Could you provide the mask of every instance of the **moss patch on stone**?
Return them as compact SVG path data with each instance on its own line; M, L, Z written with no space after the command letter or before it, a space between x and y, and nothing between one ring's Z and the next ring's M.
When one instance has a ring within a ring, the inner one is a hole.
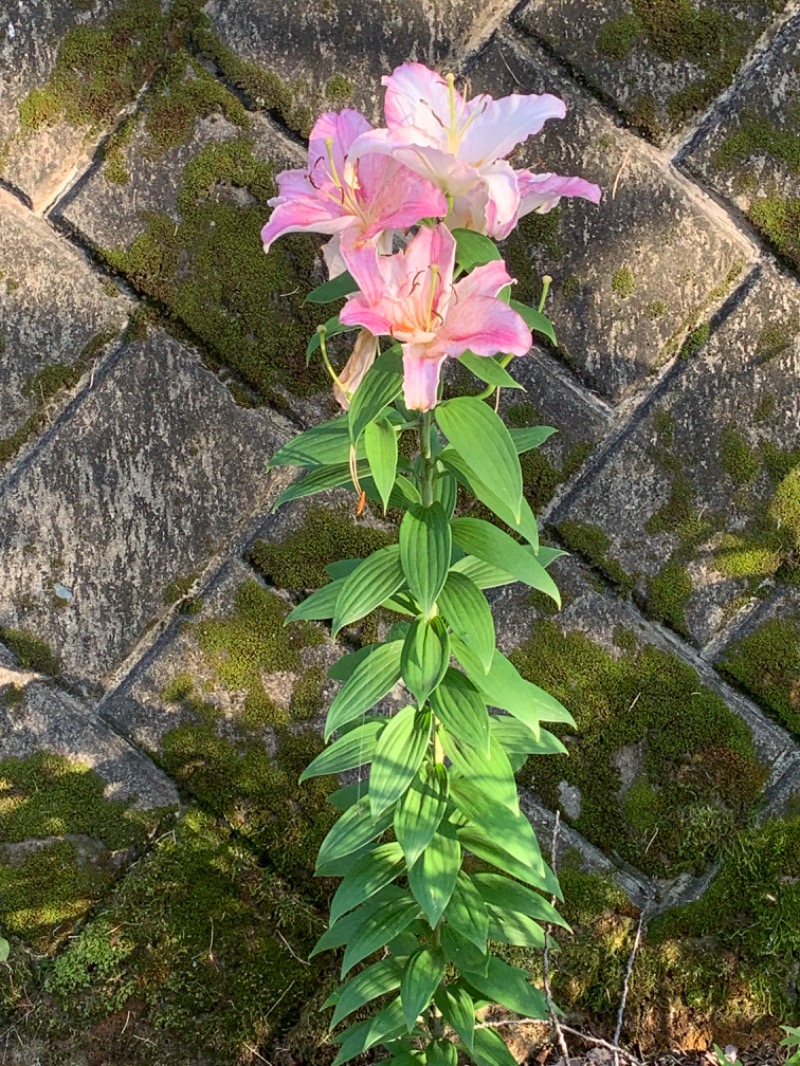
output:
M44 640L27 631L0 626L0 640L14 655L20 667L48 675L53 676L59 673L61 665L60 657L55 654Z
M620 268L613 273L611 280L611 289L614 294L621 299L625 299L631 296L635 291L636 287L635 276L629 267L625 266Z
M755 698L768 714L800 738L800 623L795 619L772 618L726 648L717 668Z
M568 548L581 554L586 560L609 580L619 588L620 592L626 595L632 591L636 583L636 577L627 573L619 562L607 555L612 543L601 527L567 518L555 526L555 530Z
M257 400L286 406L287 394L310 395L327 386L326 374L316 365L305 367L304 348L320 320L331 312L303 308L303 298L315 285L312 275L317 260L313 240L294 234L276 243L267 256L263 253L260 232L270 212L266 201L275 194L274 167L255 157L252 142L244 135L232 140L207 144L187 165L178 198L178 222L163 213L145 215L146 229L128 248L105 249L102 254L113 269L127 276L136 289L159 300L201 340L213 365L233 369Z
M684 565L674 559L669 562L653 577L648 580L648 590L647 609L649 616L665 622L678 633L685 637L689 636L686 620L686 608L694 589L691 578Z
M124 1064L175 1066L186 1061L187 1052L209 1058L223 1066L254 1062L273 1047L326 974L326 962L303 962L324 925L318 912L293 888L257 864L251 853L205 815L192 811L120 885L108 904L51 967L45 983L55 1008L49 1026L74 1049L100 1044L104 1056Z
M555 622L540 620L529 638L511 657L522 673L562 701L577 719L577 736L562 727L553 730L568 738L569 756L530 760L523 780L551 807L559 805L558 784L563 779L581 790L581 813L573 823L588 839L609 853L616 853L645 872L669 877L683 871L701 872L716 856L724 833L745 821L768 774L756 758L749 730L718 695L703 685L695 671L672 655L648 645L615 657L580 632L561 633ZM629 766L625 785L618 764L624 749Z
M747 212L752 221L772 243L776 251L795 267L800 267L800 198L787 198L775 195L756 198L751 204Z

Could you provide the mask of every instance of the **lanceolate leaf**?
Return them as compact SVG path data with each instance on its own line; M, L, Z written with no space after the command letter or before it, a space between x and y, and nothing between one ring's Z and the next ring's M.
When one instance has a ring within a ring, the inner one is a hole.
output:
M513 428L508 430L518 454L522 453L540 446L556 432L554 428L542 426L532 426L534 427Z
M436 500L441 504L448 522L452 518L457 500L457 483L455 477L448 473L442 472L437 479L434 488L434 495Z
M294 481L273 503L271 510L274 511L287 502L306 497L337 487L351 483L352 477L349 465L338 464L313 468L305 475ZM357 472L359 477L365 477L368 472L368 465L364 462L357 462Z
M451 570L439 596L439 607L443 617L453 631L478 657L487 671L491 664L496 644L494 620L487 601L475 583L457 570Z
M468 350L460 356L459 361L473 374L480 380L494 386L525 391L523 386L494 358L486 357L481 357Z
M381 906L378 910L368 913L352 937L348 939L341 973L342 977L359 962L383 946L410 925L419 913L419 907L416 901L407 896Z
M471 874L471 879L485 902L490 903L509 912L517 912L542 922L559 925L568 930L570 928L546 897L504 876L487 872Z
M403 645L401 664L401 670L404 683L421 707L433 689L438 685L445 673L450 657L450 643L448 634L441 618L436 617L429 621L418 619L410 627Z
M490 737L489 755L486 756L465 744L459 739L458 735L442 728L438 731L443 747L452 764L452 769L469 782L485 796L485 802L492 802L506 807L514 813L519 810L516 784L512 770L507 756L497 741Z
M457 882L450 902L445 912L445 920L463 936L477 947L482 953L486 952L487 939L489 928L489 919L485 903L468 876L462 870L458 875Z
M385 812L379 817L373 817L369 804L369 796L365 795L346 810L327 834L320 848L317 858L317 872L327 864L352 853L382 834L392 824L393 812Z
M344 914L365 902L392 882L404 870L404 862L401 848L395 841L374 846L370 851L355 862L340 884L331 902L330 909L330 925Z
M400 557L406 581L411 592L418 602L421 613L428 618L448 575L452 552L452 538L450 524L440 503L434 502L431 506L414 508L406 513L401 523L399 534Z
M323 933L314 946L308 958L311 958L323 951L338 948L348 943L369 916L379 912L383 914L389 905L404 904L409 900L408 893L394 885L390 885L357 909L341 918Z
M409 885L429 924L433 927L437 924L451 898L461 864L461 848L454 831L446 823L442 823L422 855L408 872Z
M463 271L468 272L475 267L492 261L501 259L501 254L492 240L488 237L471 230L456 228L451 232L456 240L456 262Z
M364 447L366 456L375 485L383 504L385 513L395 484L398 456L398 443L395 431L386 419L380 418L367 425L364 434Z
M372 653L358 662L350 676L333 700L326 719L325 736L326 741L331 734L369 709L392 689L399 679L402 645L400 641L393 641L376 647Z
M300 778L300 783L310 778L357 768L370 762L373 756L377 740L386 723L386 719L381 717L369 718L362 724L349 731L326 748L306 767Z
M344 579L339 579L321 587L310 595L291 611L287 617L286 622L304 620L325 620L333 617L339 593L344 583Z
M555 345L557 345L556 335L551 322L543 313L518 301L511 299L510 305L525 321L529 328L544 335Z
M516 579L550 596L560 607L560 595L554 581L534 555L529 553L509 535L491 524L480 519L466 517L455 519L451 522L454 540L463 550L513 574Z
M455 1044L445 1038L440 1038L429 1045L426 1052L426 1066L457 1066L458 1060L458 1052Z
M446 959L442 952L423 947L408 959L402 977L400 996L402 1002L407 1031L412 1031L420 1014L429 1004L437 987L443 978L446 967Z
M444 766L425 763L420 769L410 788L400 800L395 810L394 821L395 832L409 867L413 866L430 842L439 826L446 811L449 788L449 776Z
M459 481L467 487L471 493L514 531L525 537L535 551L538 551L539 543L538 525L531 509L524 495L521 500L519 514L515 513L510 503L494 489L479 479L460 454L451 447L442 452L441 460L446 468L454 472Z
M475 1029L475 1011L474 1004L470 995L460 984L454 983L441 987L434 996L434 1002L446 1020L452 1027L468 1049L472 1048Z
M522 475L517 453L506 426L496 413L482 401L472 397L458 397L437 406L435 410L436 421L451 444L481 481L492 488L499 497L506 501L516 519L520 518L522 501Z
M496 837L473 825L468 825L458 830L458 836L463 845L476 856L492 864L504 873L527 884L562 898L559 884L555 876L543 860L538 861L533 866L523 862L508 853L501 845Z
M365 560L346 578L338 597L333 623L333 635L335 636L341 628L358 620L368 614L399 589L404 580L398 545L392 544L375 552Z
M548 731L540 728L537 735L528 726L514 717L496 715L491 718L492 733L501 744L509 757L520 755L524 759L530 754L566 754L567 750L561 740Z
M331 1022L331 1029L350 1014L372 1000L399 988L403 969L402 965L394 958L388 957L371 965L347 981L342 988L337 990L335 1002L336 1006ZM333 1005L330 999L323 1006Z
M440 684L431 694L431 706L436 716L451 733L457 736L461 742L476 749L483 757L488 757L490 745L490 722L487 707L474 685L458 670L448 668Z
M317 287L306 296L304 303L320 304L329 303L358 291L358 285L349 272L345 271Z
M475 1032L474 1048L469 1052L475 1066L516 1066L516 1060L501 1037L491 1029L480 1029Z
M489 934L492 940L514 946L542 949L545 945L545 931L535 920L516 912L509 912L487 903L486 907L489 920Z
M357 442L367 425L375 419L401 392L403 383L402 353L399 345L395 345L378 357L361 382L352 399L348 413L350 438L353 443Z
M369 798L373 814L377 816L389 808L401 797L417 774L429 744L431 729L431 717L428 711L420 712L413 706L408 706L399 712L389 721L376 746L369 778Z
M503 849L518 860L532 867L537 866L543 870L540 848L534 832L526 817L519 809L513 811L507 806L486 803L485 794L472 780L459 776L451 785L451 796L457 807L469 820L471 825L481 830L489 837L493 836L502 842Z
M444 922L441 927L441 941L442 947L449 960L453 962L459 971L472 973L485 971L488 966L488 954L479 950L472 942L464 937L450 924Z
M480 993L495 1002L529 1018L545 1019L549 1016L545 996L529 983L526 973L504 962L498 958L490 958L487 975L471 974L466 975L469 982Z
M399 998L396 998L372 1018L349 1028L344 1033L332 1038L340 1043L340 1049L331 1066L340 1066L380 1043L389 1041L403 1034L405 1030L402 1009Z
M340 416L332 420L313 427L301 432L280 449L270 460L269 467L292 465L302 467L315 467L349 463L350 445L347 416ZM364 458L362 453L358 458Z
M467 577L481 590L491 589L515 583L516 578L505 570L479 559L472 555L466 555L456 561L451 568L451 572L457 572Z

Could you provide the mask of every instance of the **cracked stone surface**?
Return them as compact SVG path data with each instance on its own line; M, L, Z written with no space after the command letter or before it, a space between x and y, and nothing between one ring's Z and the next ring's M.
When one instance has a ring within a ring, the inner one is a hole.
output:
M268 503L271 481L263 475L264 457L287 439L288 427L278 415L238 408L225 387L204 367L196 352L161 332L152 332L145 341L128 344L85 397L67 424L58 427L37 454L36 461L3 487L3 506L8 517L2 531L2 551L8 563L0 580L0 618L7 627L34 631L59 651L67 674L98 682L122 660L150 620L164 611L169 582L203 568L210 556L225 550L253 510ZM74 594L68 603L54 595L54 582L60 582Z
M543 54L502 35L480 56L470 72L472 92L487 91L493 94L554 92L567 100L567 119L549 122L540 136L532 139L518 153L518 163L537 170L580 175L601 185L605 195L599 207L581 200L563 200L559 209L546 216L528 215L505 249L511 273L519 279L518 299L536 299L540 277L547 273L555 279L547 311L556 322L561 356L590 387L613 402L652 384L652 376L677 353L686 333L694 327L708 306L719 303L745 265L749 254L739 237L701 211L691 190L680 185L636 138L618 129L599 105L563 76Z

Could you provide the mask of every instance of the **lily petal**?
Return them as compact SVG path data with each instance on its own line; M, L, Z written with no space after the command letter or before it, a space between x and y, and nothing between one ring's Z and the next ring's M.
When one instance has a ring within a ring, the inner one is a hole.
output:
M486 221L486 235L499 240L505 239L517 223L519 217L520 197L517 176L510 164L503 160L498 161L482 169L481 175L487 190Z
M377 338L365 328L359 332L353 351L344 367L338 376L339 380L345 391L335 383L333 389L334 397L343 409L348 410L350 403L350 399L360 384L363 378L376 359L379 346Z
M509 275L505 263L501 260L495 260L475 268L469 275L455 283L454 287L456 295L456 303L461 304L476 296L495 297L507 285L513 283L514 279Z
M490 356L500 353L510 353L518 356L526 354L532 346L531 333L521 316L515 311L498 299L486 296L471 296L452 305L442 328L437 335L435 342L428 347L429 356L442 355L457 357L468 349L481 356Z
M353 217L332 201L326 201L310 196L304 196L278 204L274 209L267 224L262 228L261 237L265 252L268 252L271 245L278 237L291 232L301 232L306 231L325 234L333 234L345 229L353 224Z
M517 172L521 200L520 207L520 217L532 212L547 213L557 205L561 197L579 197L587 199L594 203L599 203L603 195L600 187L579 177L564 177L553 173L537 174L527 170Z
M396 68L391 75L382 77L382 83L386 88L384 111L388 129L413 127L427 138L427 144L436 145L442 141L443 132L451 123L451 96L449 84L441 75L416 62L409 62ZM458 100L463 104L460 94L456 93Z
M443 354L434 357L418 354L414 345L405 345L403 355L404 380L403 384L404 402L407 409L425 411L434 408L437 403L441 367L447 355Z
M505 157L519 144L531 136L539 133L548 119L554 118L563 119L566 113L566 106L563 100L550 94L526 95L515 94L496 100L490 100L472 121L463 136L459 153L461 159L479 167Z

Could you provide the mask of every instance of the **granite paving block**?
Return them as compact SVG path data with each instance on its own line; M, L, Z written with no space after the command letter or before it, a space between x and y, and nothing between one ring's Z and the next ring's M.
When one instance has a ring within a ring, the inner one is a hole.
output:
M150 621L178 598L214 553L223 552L255 511L268 505L272 488L264 467L267 457L288 438L288 426L276 413L241 408L191 348L155 330L143 340L126 344L73 412L2 488L3 525L0 542L4 564L0 578L0 625L16 631L28 631L47 642L69 676L99 682L128 653Z
M305 347L317 324L329 316L332 309L303 307L304 296L325 278L319 253L323 238L294 234L277 242L265 257L259 234L269 215L268 199L276 193L274 174L303 162L303 154L262 116L247 114L238 99L185 52L175 54L166 76L142 103L139 113L106 145L104 163L59 208L59 218L98 250L112 269L127 277L136 289L160 302L192 331L214 363L230 368L236 374L238 393L253 402L268 401L285 406L325 389L327 403L328 381L316 362L306 370Z
M558 509L553 519L563 540L587 558L624 592L634 590L650 614L702 647L737 614L779 585L797 583L800 538L798 479L800 456L800 348L800 300L795 283L765 268L737 308L701 350L682 367L614 449L601 469Z
M800 112L797 101L800 90L800 19L800 15L788 23L772 49L748 70L725 105L721 115L694 140L684 163L691 173L743 211L780 254L796 267L800 266Z
M494 14L488 6L472 0L389 0L361 8L343 0L326 0L313 6L302 0L287 0L278 9L267 0L244 4L231 0L213 0L205 6L207 24L195 33L195 44L255 103L277 113L289 127L306 136L319 112L349 106L359 109L376 124L380 123L383 91L379 78L404 61L415 60L436 67L451 53L454 43L468 35L474 23Z
M50 685L20 675L0 690L0 910L0 928L18 936L37 952L48 952L62 942L93 904L102 898L129 863L173 816L179 803L175 785L148 760L100 722L87 706Z
M0 190L0 466L6 463L51 421L82 377L96 367L127 321L134 304L90 266L83 257L43 221L35 217L12 196Z
M555 278L547 311L555 322L561 355L592 389L614 402L647 385L652 375L676 353L687 331L730 289L750 254L735 233L713 221L685 183L675 180L637 139L617 128L599 105L561 75L543 54L509 37L498 37L470 70L471 91L494 94L553 92L567 100L567 119L549 122L540 136L531 139L515 156L515 164L563 174L578 174L599 184L605 193L600 207L581 200L566 200L550 214L526 216L504 249L511 273L518 279L516 298L535 302L545 273Z
M613 102L631 123L658 144L682 129L728 87L753 45L786 6L786 0L613 0L600 4L576 0L528 0L514 18L519 26L548 45L581 74L597 93Z
M648 876L680 882L682 892L709 869L717 855L722 833L746 824L763 800L770 798L785 774L800 762L800 755L788 735L728 686L708 664L688 654L648 624L637 611L597 583L593 575L573 558L556 563L552 570L562 592L564 608L557 614L538 596L514 585L493 596L498 642L524 675L558 698L576 718L577 732L563 725L546 726L565 743L569 755L532 756L518 777L537 801L551 810L560 809L566 822L609 857Z
M103 133L112 127L119 113L134 101L140 89L168 53L184 15L179 7L176 17L167 16L168 0L83 0L79 2L11 0L5 4L0 19L0 178L21 191L36 210L46 207L61 188L86 166Z

